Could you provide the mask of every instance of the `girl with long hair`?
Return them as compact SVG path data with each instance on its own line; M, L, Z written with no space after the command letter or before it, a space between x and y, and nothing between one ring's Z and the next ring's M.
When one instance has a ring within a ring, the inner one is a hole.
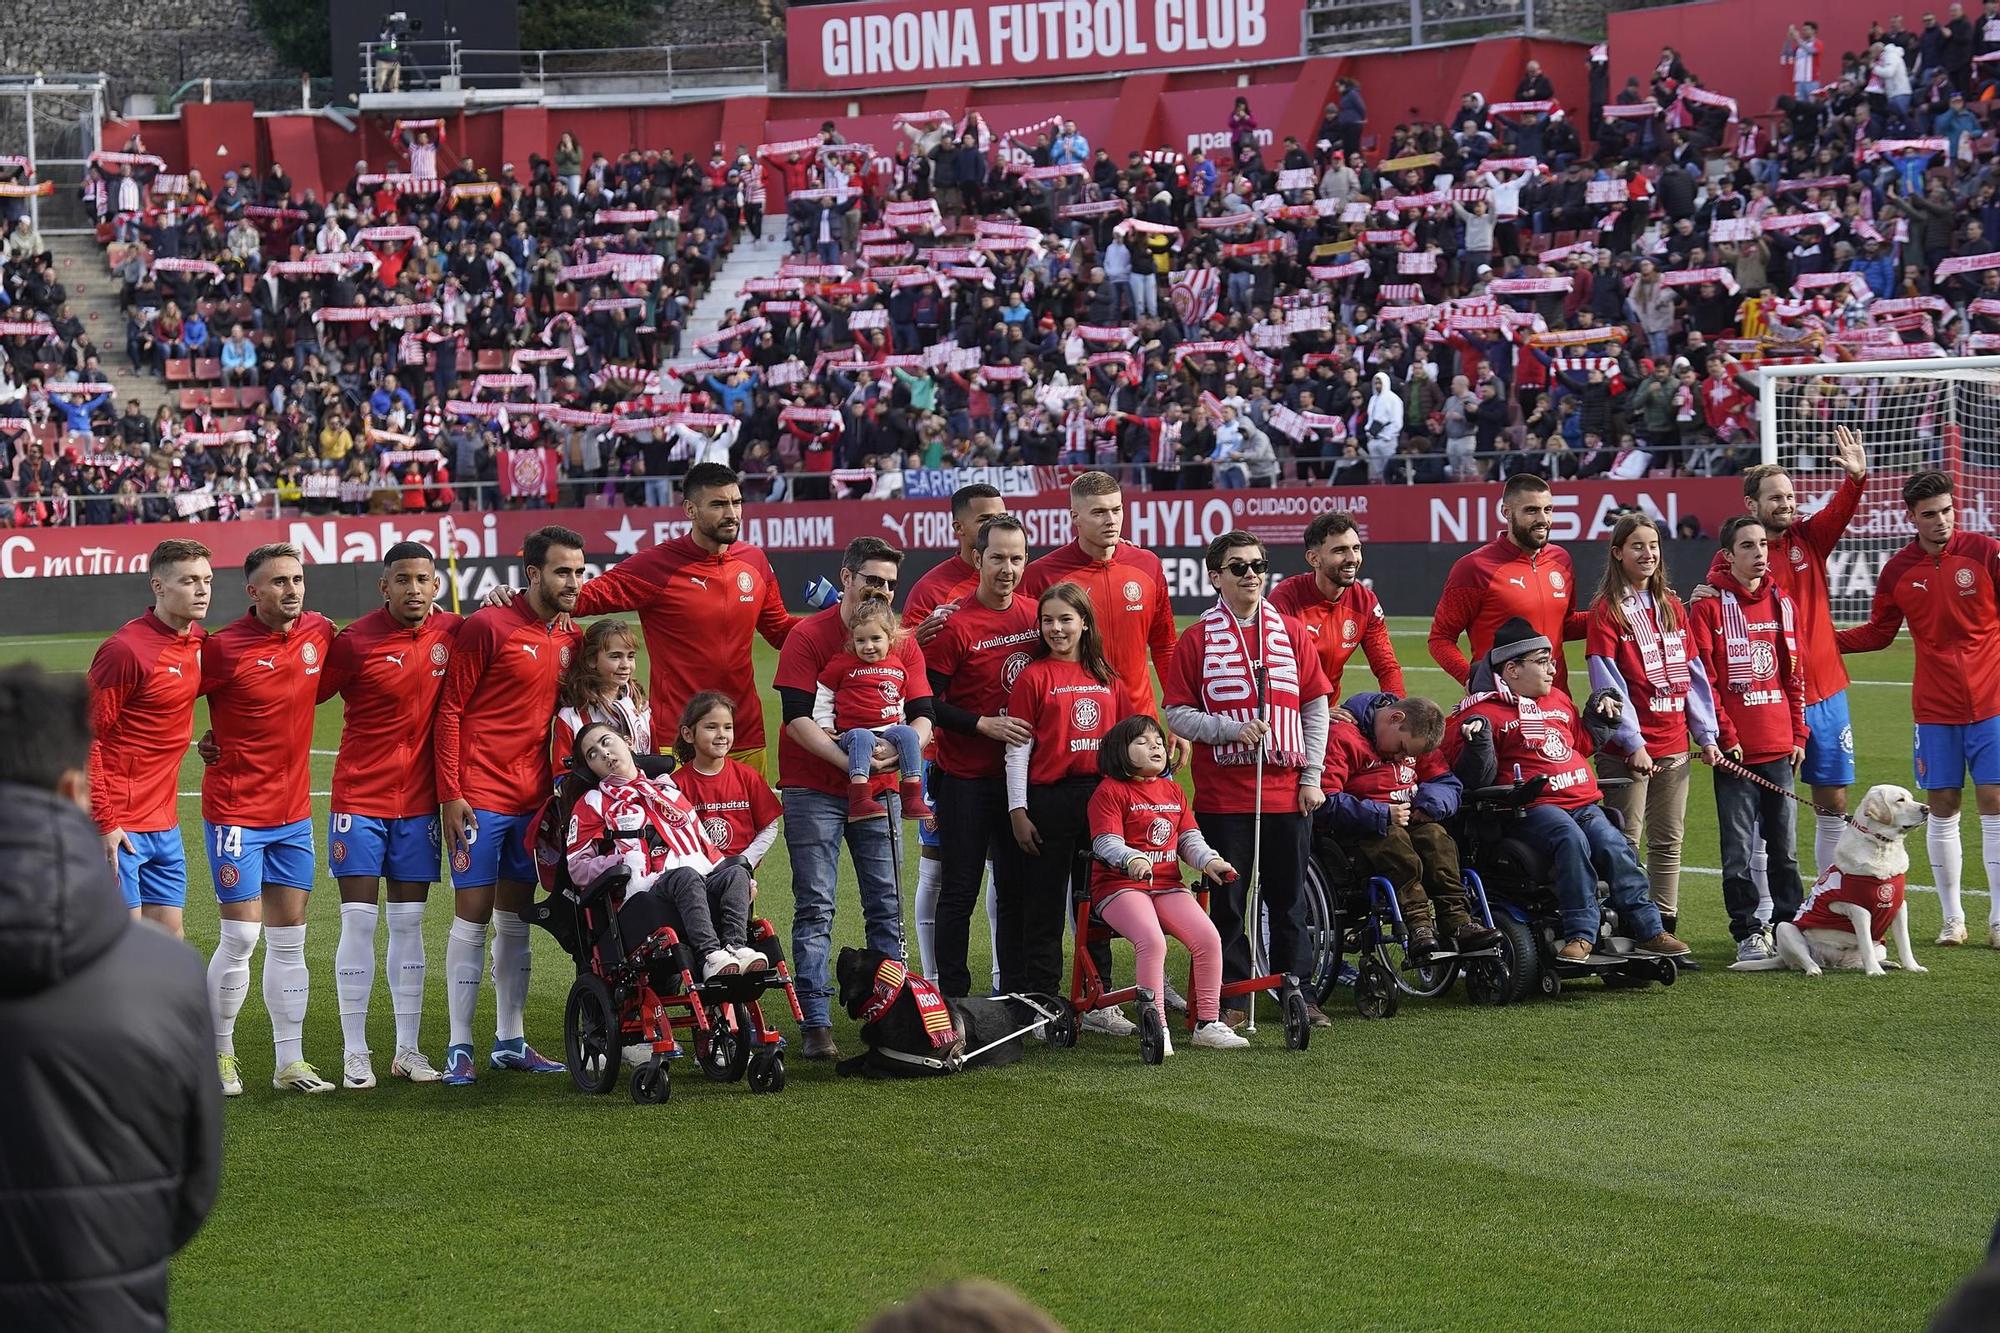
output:
M1029 740L1008 744L1005 761L1008 804L1014 838L1035 869L1027 877L1028 893L1014 924L1021 933L1024 974L1036 978L1029 989L1059 990L1064 971L1061 949L1069 893L1088 889L1081 858L1089 845L1087 806L1100 781L1096 754L1103 737L1129 710L1124 693L1107 663L1089 595L1080 585L1065 582L1053 585L1039 596L1039 655L1021 671L1012 688L1006 714L1030 726ZM1100 963L1108 971L1108 949Z
M679 721L673 750L681 765L674 773L675 781L697 809L706 835L723 853L744 855L753 871L776 841L783 807L761 773L730 756L735 736L735 703L728 695L714 691L703 691L690 698Z
M1716 738L1715 705L1710 683L1689 636L1689 615L1667 581L1660 527L1652 517L1634 513L1619 519L1611 532L1609 558L1591 609L1587 641L1588 667L1592 690L1613 689L1624 701L1616 735L1598 754L1600 776L1630 779L1630 786L1606 789L1605 803L1621 813L1626 836L1637 852L1643 846L1651 896L1663 916L1663 929L1672 934L1678 925L1677 902L1692 738L1697 747L1712 747Z
M637 754L654 754L651 719L645 692L638 678L639 643L631 627L622 620L607 618L590 623L572 663L564 673L559 688L559 709L552 723L552 751L556 776L564 774L576 736L591 722L604 722L620 733Z

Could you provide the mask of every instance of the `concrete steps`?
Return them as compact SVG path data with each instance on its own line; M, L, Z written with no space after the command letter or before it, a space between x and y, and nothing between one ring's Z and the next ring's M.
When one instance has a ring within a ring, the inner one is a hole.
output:
M781 212L776 218L766 218L766 238L760 243L746 236L734 247L715 277L707 293L690 311L684 337L684 345L721 327L722 315L752 299L738 294L746 281L776 276L787 254L782 238L785 220ZM693 355L691 345L684 355Z
M164 403L176 403L176 396L161 378L130 373L125 354L125 328L119 281L109 273L104 250L90 235L62 235L47 237L50 250L56 256L57 272L68 293L70 310L85 322L89 335L98 348L105 380L117 386L115 401L121 414L126 402L136 397L149 417Z

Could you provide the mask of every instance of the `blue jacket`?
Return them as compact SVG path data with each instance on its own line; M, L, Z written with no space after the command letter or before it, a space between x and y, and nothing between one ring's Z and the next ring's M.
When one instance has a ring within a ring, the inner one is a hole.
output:
M1850 262L1849 270L1862 275L1876 297L1887 297L1891 295L1896 276L1896 268L1892 257L1886 253L1882 253L1872 260L1865 258L1857 258Z
M1380 802L1360 799L1345 792L1328 791L1326 801L1314 819L1335 835L1361 833L1384 834L1388 827L1388 808ZM1458 778L1447 770L1439 776L1419 783L1412 800L1412 809L1435 821L1441 821L1456 813L1464 790ZM1379 692L1362 692L1350 697L1342 706L1355 720L1354 725L1364 738L1372 736L1376 710L1399 702L1395 695Z
M67 395L50 395L50 403L64 415L69 432L86 435L91 434L91 417L94 412L111 401L111 394L106 392L89 399L78 401Z

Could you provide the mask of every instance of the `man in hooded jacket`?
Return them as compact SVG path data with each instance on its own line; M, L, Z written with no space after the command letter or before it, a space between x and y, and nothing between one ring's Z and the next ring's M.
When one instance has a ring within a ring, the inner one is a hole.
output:
M198 1231L216 1197L221 1157L221 1112L202 962L185 944L127 913L89 814L86 689L23 665L0 672L0 1070L0 1293L6 1326L23 1329L138 1330L167 1327L168 1259Z

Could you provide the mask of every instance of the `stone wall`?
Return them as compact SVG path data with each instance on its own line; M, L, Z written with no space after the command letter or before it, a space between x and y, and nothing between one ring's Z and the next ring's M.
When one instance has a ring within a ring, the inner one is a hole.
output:
M226 87L224 80L296 80L297 71L285 68L253 22L249 0L6 0L5 39L0 41L0 73L106 73L110 78L110 110L117 111L130 93L149 93L165 98L190 78L217 79L216 97L248 97L248 90Z

